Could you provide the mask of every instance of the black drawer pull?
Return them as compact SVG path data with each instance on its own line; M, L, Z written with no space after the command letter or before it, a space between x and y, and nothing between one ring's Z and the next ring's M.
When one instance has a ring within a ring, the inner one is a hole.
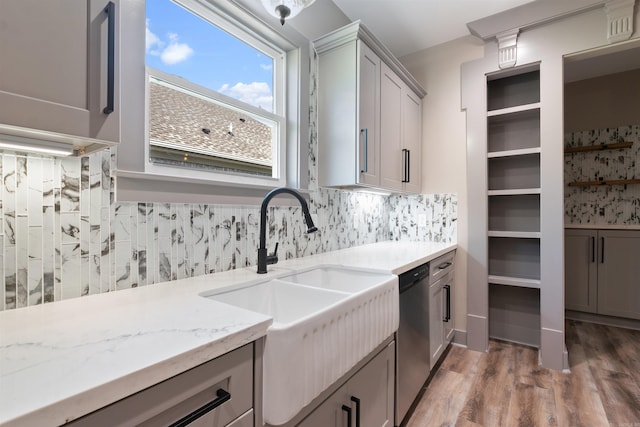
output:
M108 35L107 52L108 59L107 64L107 104L103 111L104 114L109 114L114 111L115 83L115 5L111 0L107 5L105 9L107 16Z
M170 427L182 427L186 426L211 411L220 406L224 403L231 399L231 394L223 389L218 389L216 393L217 398L213 400L186 416L181 419L170 425Z
M447 262L440 264L438 267L438 269L442 270L447 268L452 265L452 262Z

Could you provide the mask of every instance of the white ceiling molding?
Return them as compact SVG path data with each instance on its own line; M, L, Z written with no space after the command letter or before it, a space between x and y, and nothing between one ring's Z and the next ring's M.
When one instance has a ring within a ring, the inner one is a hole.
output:
M496 35L496 39L498 40L498 44L499 68L502 69L514 67L516 65L517 57L517 40L520 29L513 29Z
M599 7L603 7L605 0L537 0L518 7L468 23L467 26L472 35L474 35L486 41L515 28L519 28L521 31L533 26L539 25ZM613 2L617 0L610 0Z
M621 41L628 40L631 36L633 32L633 15L635 0L608 0L605 5L608 20L607 37L609 43L615 43Z

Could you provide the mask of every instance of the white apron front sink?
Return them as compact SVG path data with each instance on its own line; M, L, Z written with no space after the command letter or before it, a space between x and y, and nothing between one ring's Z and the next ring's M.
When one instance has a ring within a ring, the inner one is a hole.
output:
M280 425L287 422L316 397L347 372L397 330L399 322L399 297L397 276L389 274L331 266L322 266L240 289L215 294L203 293L204 297L274 317L273 322L267 331L263 359L263 403L264 421L269 424Z

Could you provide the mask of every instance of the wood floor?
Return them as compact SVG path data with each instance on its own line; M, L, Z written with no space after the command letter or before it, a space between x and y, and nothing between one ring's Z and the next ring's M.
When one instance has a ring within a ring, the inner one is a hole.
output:
M456 346L452 347L431 380L408 422L406 427L435 427L442 426L479 427L508 426L527 427L531 426L588 427L610 426L621 427L640 427L640 331L630 330L574 321L567 321L565 341L569 352L570 373L558 372L539 367L536 349L520 345L490 340L490 352L482 353Z

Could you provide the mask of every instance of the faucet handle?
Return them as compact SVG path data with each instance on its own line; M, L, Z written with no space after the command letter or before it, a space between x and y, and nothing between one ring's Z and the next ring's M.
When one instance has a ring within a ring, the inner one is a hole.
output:
M276 264L278 262L278 258L277 253L279 244L280 243L276 242L274 251L271 255L267 255L266 264L268 265L272 264Z

